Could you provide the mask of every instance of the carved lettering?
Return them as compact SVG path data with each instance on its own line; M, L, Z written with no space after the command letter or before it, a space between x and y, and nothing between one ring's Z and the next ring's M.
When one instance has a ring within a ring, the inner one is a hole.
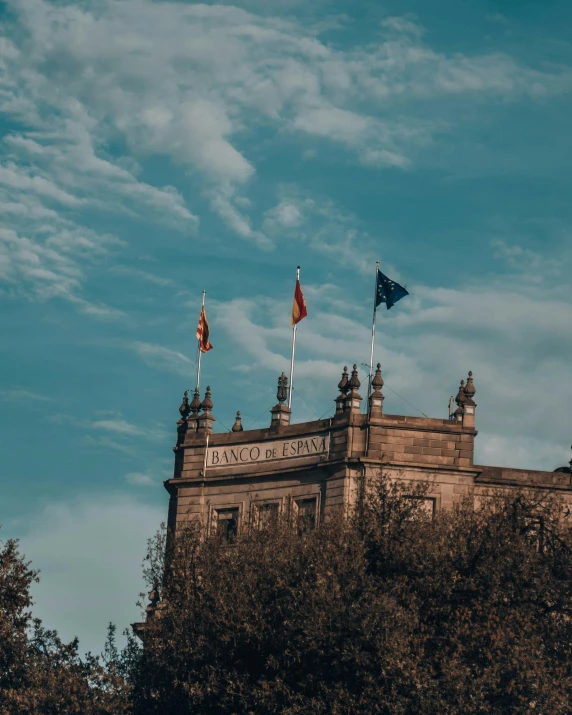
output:
M213 468L241 464L245 465L267 461L309 456L314 455L318 456L328 451L329 443L329 435L320 435L296 440L279 440L271 442L264 442L242 446L235 446L208 448L207 453L207 466Z

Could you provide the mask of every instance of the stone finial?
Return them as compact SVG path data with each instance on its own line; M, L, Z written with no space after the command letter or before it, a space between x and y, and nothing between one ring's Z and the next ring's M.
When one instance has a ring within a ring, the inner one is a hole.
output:
M179 412L183 420L185 420L189 414L190 410L188 396L188 390L185 390L182 402L179 408Z
M189 414L190 410L188 398L188 390L185 390L183 397L182 402L179 408L180 418L177 422L177 448L184 442L188 427L188 423L187 418Z
M344 410L344 406L347 392L349 391L349 384L347 366L345 366L343 370L342 377L338 384L338 388L340 393L335 400L336 406L336 415L342 414Z
M352 393L357 392L361 385L361 383L358 377L358 372L356 363L353 366L351 377L349 381L349 387Z
M384 383L381 373L381 367L380 363L377 363L375 374L372 381L372 387L374 388L374 392L381 392L381 388L383 387Z
M459 390L455 399L456 404L458 405L457 409L454 414L456 421L462 421L463 417L463 411L464 405L466 401L465 388L465 381L461 379Z
M208 433L212 432L213 428L213 423L215 420L211 413L213 406L211 395L210 386L207 386L205 396L200 406L202 413L197 419L198 423L198 431Z
M477 406L473 399L476 392L476 389L473 383L472 371L469 371L467 380L467 384L465 385L464 392L466 399L465 404L472 406Z
M348 386L349 384L350 391L345 401L345 409L350 411L351 414L359 413L360 407L360 403L362 399L358 392L361 383L358 377L357 365L354 363Z
M348 372L347 366L344 367L341 380L338 384L338 388L340 392L344 395L349 391L349 387Z
M288 379L285 373L282 372L278 379L277 397L279 404L283 404L286 400L288 396Z
M382 394L381 389L384 385L384 381L381 374L381 366L378 362L372 382L373 391L370 397L370 414L374 416L381 416L383 408L384 395Z
M271 428L276 430L283 426L290 425L290 420L291 410L285 405L288 395L288 378L284 372L282 372L278 379L277 396L278 404L271 408Z
M213 403L211 397L210 385L206 389L205 397L200 406L201 410L204 412L210 412L213 407Z
M465 381L461 379L459 390L457 395L455 399L455 401L459 407L460 407L465 404L467 397L466 399L465 388Z
M238 432L243 431L244 428L243 428L241 420L241 415L240 411L237 411L235 421L232 427L232 432Z
M195 388L194 393L193 399L190 404L190 418L197 419L199 411L201 407L200 393L198 388Z

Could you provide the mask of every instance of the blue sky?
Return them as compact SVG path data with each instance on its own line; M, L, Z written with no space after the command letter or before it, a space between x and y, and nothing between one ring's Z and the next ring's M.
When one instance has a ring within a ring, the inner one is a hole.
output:
M572 6L566 1L369 2L287 1L205 4L140 0L61 2L10 0L1 4L0 77L0 413L3 534L21 537L25 552L43 572L36 594L38 612L67 638L77 633L87 648L100 649L108 619L122 627L137 617L136 600L145 541L166 516L167 496L161 482L171 474L177 410L183 390L195 385L195 329L204 287L214 349L204 359L203 385L211 384L218 431L229 428L239 408L246 428L266 425L278 374L288 366L291 333L289 317L297 263L309 311L299 330L293 420L301 421L330 414L342 365L368 361L374 263L408 287L411 296L380 316L375 357L384 367L386 412L419 414L395 392L430 416L446 417L448 400L470 368L475 374L479 463L553 469L569 460L572 389L572 210L571 206Z

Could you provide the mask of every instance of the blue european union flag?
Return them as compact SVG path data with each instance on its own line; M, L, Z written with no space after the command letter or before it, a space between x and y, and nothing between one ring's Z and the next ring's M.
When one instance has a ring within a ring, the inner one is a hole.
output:
M405 296L409 295L408 291L400 285L386 276L378 269L376 291L376 307L385 302L388 310L398 301Z

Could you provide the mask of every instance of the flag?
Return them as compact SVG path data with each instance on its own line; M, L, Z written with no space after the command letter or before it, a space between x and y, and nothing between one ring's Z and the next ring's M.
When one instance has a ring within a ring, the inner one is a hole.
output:
M376 298L375 307L379 306L381 303L385 303L388 310L398 301L405 296L409 295L408 291L403 287L397 283L391 280L378 269L377 275L376 294Z
M295 325L307 316L307 312L306 305L300 284L299 279L296 279L296 284L294 298L293 302L291 324Z
M199 342L199 348L202 353L206 353L213 348L212 344L209 341L209 325L206 316L205 310L203 304L197 328L196 336Z

